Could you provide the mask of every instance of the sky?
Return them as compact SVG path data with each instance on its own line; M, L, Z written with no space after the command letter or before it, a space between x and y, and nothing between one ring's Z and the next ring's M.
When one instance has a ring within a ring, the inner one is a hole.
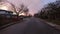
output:
M17 7L20 7L20 4L23 4L29 8L29 14L30 12L33 16L33 14L38 12L38 10L41 10L44 6L44 5L49 3L52 2L57 1L55 0L7 0L12 3Z

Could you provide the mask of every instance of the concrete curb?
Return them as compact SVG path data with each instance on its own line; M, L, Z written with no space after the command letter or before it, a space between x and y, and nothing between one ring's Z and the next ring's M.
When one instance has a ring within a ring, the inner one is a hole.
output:
M47 20L39 19L45 22L47 24L55 28L60 30L60 25L54 24L50 22L45 21Z
M55 27L55 28L60 30L60 25L55 24L48 22L46 23L54 27Z
M18 22L13 22L11 23L10 23L0 27L0 31L1 30L7 27L17 23ZM17 21L19 22L21 21Z

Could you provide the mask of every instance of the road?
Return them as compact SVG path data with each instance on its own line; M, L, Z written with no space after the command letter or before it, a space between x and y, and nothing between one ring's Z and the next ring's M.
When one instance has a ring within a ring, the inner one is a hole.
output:
M60 34L60 30L56 29L53 27L47 24L43 21L40 20L36 18L28 18L30 19L26 19L26 20L22 22L8 27L2 30L0 30L0 34Z

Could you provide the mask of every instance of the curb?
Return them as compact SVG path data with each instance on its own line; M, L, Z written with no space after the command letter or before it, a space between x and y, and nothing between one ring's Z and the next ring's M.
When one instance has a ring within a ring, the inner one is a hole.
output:
M7 27L17 23L18 22L13 22L8 24L7 24L0 27L0 31L1 30ZM17 21L19 22L21 21Z
M59 30L60 30L60 25L54 24L45 20L41 19L40 20L45 22L47 24ZM39 18L38 17L38 19L39 19Z
M48 24L54 27L55 27L55 28L60 30L60 25L54 24L49 22L45 22Z

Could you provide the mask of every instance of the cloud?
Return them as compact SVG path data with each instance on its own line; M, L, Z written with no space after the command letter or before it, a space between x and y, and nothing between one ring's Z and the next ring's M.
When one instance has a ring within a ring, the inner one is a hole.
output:
M33 14L37 12L39 11L37 10L40 10L43 6L44 8L44 5L51 2L55 1L57 0L7 0L12 3L16 6L19 7L19 5L23 3L25 5L29 8L30 13Z

